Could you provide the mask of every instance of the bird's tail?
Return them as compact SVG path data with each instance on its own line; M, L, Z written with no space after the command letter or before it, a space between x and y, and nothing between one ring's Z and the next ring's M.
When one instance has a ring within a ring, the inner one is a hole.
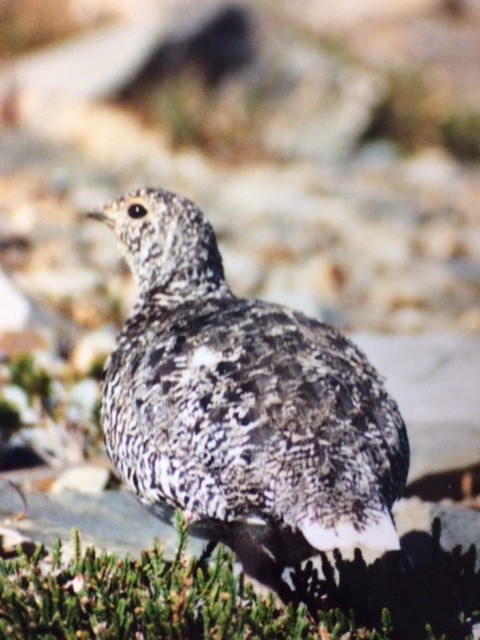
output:
M307 541L315 548L322 551L327 551L336 548L340 549L367 548L379 552L400 549L399 537L389 512L385 511L370 512L363 522L357 522L347 516L340 517L333 526L327 526L318 518L308 519L299 527Z

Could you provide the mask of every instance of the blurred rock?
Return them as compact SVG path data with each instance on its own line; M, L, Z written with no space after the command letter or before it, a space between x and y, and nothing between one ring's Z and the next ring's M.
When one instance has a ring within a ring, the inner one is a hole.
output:
M336 264L326 256L316 255L296 265L278 265L269 269L267 278L261 292L263 298L301 311L310 316L325 319L324 314L326 310L339 294L343 281L342 273Z
M93 420L94 411L99 399L99 386L98 381L88 378L77 383L68 391L67 400L67 418L70 422L77 423L83 423L88 424Z
M31 97L54 98L60 96L69 96L76 99L89 99L107 95L125 81L125 77L131 76L142 63L148 53L169 30L169 21L172 15L172 3L168 2L161 5L151 6L137 13L137 21L131 21L125 24L111 24L66 41L52 45L47 49L28 54L14 63L13 68L4 69L0 81L0 93L6 94L12 86L18 91ZM109 64L98 64L103 60Z
M191 23L191 30L187 33L173 34L166 38L148 55L142 67L132 79L121 88L120 95L124 98L138 99L138 93L147 87L169 76L174 76L192 68L196 74L200 74L208 85L216 86L233 72L241 68L254 58L254 45L250 17L246 7L238 5L220 2Z
M38 354L39 352L50 353L54 350L55 346L51 336L51 332L43 331L36 327L35 329L27 329L23 331L5 331L0 333L0 354L7 357L8 359L12 359L22 355L34 353Z
M25 425L32 425L38 422L38 412L31 405L26 391L17 385L9 384L1 386L1 397L18 410L22 424Z
M22 430L12 441L12 444L25 446L33 450L45 463L56 469L62 469L67 466L83 463L84 459L84 439L77 433L66 429L64 424L60 422L58 424L49 417L45 415L36 425Z
M107 485L110 476L110 472L108 468L101 467L90 464L84 464L64 471L54 480L50 488L50 493L57 494L66 491L75 491L84 494L99 494L103 492Z
M70 362L74 370L79 373L87 374L95 364L105 360L115 348L115 330L111 327L104 327L102 329L88 333L81 337L76 343L70 358Z
M5 98L13 92L20 95L22 101L38 108L42 102L64 97L76 101L103 98L129 86L134 91L134 78L139 82L161 74L166 68L173 73L178 72L178 65L193 62L201 65L209 82L216 83L227 71L237 68L249 60L253 54L246 9L221 2L196 3L191 1L182 2L181 7L170 0L162 3L144 2L121 23L111 23L26 55L5 66L0 76L0 97Z
M30 304L26 298L15 286L9 278L0 270L0 306L1 310L0 317L0 332L21 330L26 328L31 312Z
M252 251L244 250L240 247L230 245L221 243L220 248L222 255L226 276L231 287L235 291L237 295L244 297L252 297L260 287L264 278L265 271L258 258L254 255Z
M0 526L0 558L4 559L17 556L18 554L18 549L22 549L23 553L29 556L35 551L36 543L29 538L24 536L13 528L11 528Z
M449 154L443 149L439 147L428 147L417 152L412 158L408 159L404 165L403 171L405 176L409 182L422 188L443 188L457 176L459 171L459 166Z
M355 148L370 122L373 109L381 99L385 88L379 76L365 69L351 65L347 69L332 56L322 52L316 47L308 47L303 43L298 42L294 50L282 48L272 54L271 64L277 73L278 91L285 93L275 106L272 113L262 129L261 136L266 149L282 157L323 161L338 161L347 157Z

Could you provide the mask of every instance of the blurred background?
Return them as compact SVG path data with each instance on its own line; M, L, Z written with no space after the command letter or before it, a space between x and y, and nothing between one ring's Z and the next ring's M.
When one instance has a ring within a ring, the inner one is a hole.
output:
M478 387L480 355L480 0L344 0L340 2L288 0L136 0L0 0L0 466L5 478L20 479L12 470L37 464L44 471L20 478L25 487L58 489L59 472L103 456L97 401L103 361L113 348L115 335L135 301L135 288L108 229L82 218L83 213L135 186L159 186L190 196L204 211L216 228L230 285L239 296L258 297L293 306L348 331L377 336L376 342L363 342L405 410L414 442L415 477L461 469L422 493L425 498L473 499L479 492L480 437ZM89 478L94 491L113 482L103 461L66 485L83 490Z
M77 214L135 186L150 185L176 190L196 201L211 219L219 235L229 280L238 295L262 297L288 304L346 328L386 332L413 332L450 329L480 331L480 175L476 167L480 156L480 2L473 0L410 0L401 4L370 0L295 2L156 1L92 0L2 0L0 7L0 213L0 265L6 274L14 274L29 297L86 329L124 315L134 294L107 232L78 222Z

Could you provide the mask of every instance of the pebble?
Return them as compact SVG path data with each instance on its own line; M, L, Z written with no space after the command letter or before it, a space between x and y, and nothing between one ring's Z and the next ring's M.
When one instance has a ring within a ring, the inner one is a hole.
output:
M113 327L107 325L98 330L84 334L76 343L70 357L70 363L75 372L86 375L94 364L105 360L115 348L115 341L116 333Z
M0 314L0 332L21 330L26 328L31 314L31 306L27 299L4 273L0 269L0 307L2 311Z
M265 277L265 269L256 255L247 249L224 243L220 243L220 250L223 258L225 273L231 288L241 297L252 297L259 291Z
M105 489L110 477L110 470L105 467L101 467L90 464L83 464L74 467L62 472L53 482L50 488L50 493L56 494L66 491L76 491L83 494L101 494Z
M87 424L91 423L93 414L99 398L99 382L90 378L86 378L73 386L69 391L66 399L67 405L67 419L73 423L82 423Z
M403 166L403 174L407 181L423 189L428 188L439 188L443 190L449 184L455 182L459 174L459 169L458 165L455 161L445 150L440 147L428 147L420 150L411 158L406 161Z
M20 420L23 425L35 425L38 421L38 413L31 405L26 391L17 385L8 384L1 387L1 394L2 398L15 407L18 411L20 415Z

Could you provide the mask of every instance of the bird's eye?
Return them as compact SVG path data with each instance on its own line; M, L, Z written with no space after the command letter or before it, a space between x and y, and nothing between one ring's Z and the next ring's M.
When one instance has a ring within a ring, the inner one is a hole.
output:
M129 206L127 210L128 215L132 218L137 219L145 216L148 212L147 208L144 205L137 203Z

